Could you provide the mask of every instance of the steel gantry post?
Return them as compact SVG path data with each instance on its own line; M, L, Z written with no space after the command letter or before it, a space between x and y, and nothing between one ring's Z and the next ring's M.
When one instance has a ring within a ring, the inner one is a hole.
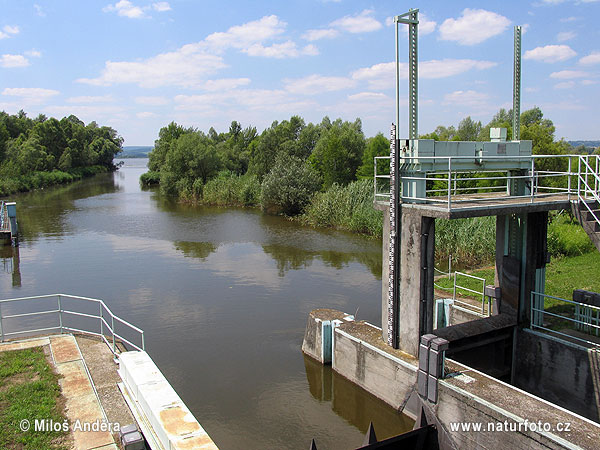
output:
M513 82L513 140L520 140L520 107L521 99L520 101L521 93L521 26L514 26L514 59Z
M400 180L399 172L400 144L399 138L400 130L400 91L399 87L400 77L399 38L398 28L399 24L407 24L409 28L409 115L408 134L409 139L418 139L418 133L418 38L418 9L412 9L407 13L394 17L395 27L396 90L396 123L391 127L390 164L390 234L389 257L389 271L387 319L387 343L394 348L399 348L400 324L399 314L401 297L400 286L401 216L402 218Z

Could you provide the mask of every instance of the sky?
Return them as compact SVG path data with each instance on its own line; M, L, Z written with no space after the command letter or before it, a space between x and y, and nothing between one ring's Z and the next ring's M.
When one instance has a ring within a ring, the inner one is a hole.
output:
M600 0L447 1L271 0L244 1L180 0L161 1L145 0L0 0L0 109L12 114L22 109L32 118L41 113L59 119L72 113L84 121L111 126L124 138L124 145L153 145L160 129L172 121L207 132L211 126L224 133L233 120L261 131L272 124L298 114L307 122L318 123L325 116L347 120L361 119L366 137L381 132L388 137L390 124L395 121L395 45L393 16L419 8L419 133L429 133L439 125L454 125L467 116L486 124L500 108L512 108L513 74L513 28L522 25L522 111L537 105L556 126L556 137L571 140L599 140L598 107L600 93ZM400 137L407 136L407 25L400 26L401 98Z

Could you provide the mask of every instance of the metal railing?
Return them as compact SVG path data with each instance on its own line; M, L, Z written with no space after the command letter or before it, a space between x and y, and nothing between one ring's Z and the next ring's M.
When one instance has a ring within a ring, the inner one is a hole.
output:
M0 231L8 231L9 229L9 224L7 207L6 206L5 201L0 201Z
M536 292L531 292L531 309L530 328L543 330L547 332L588 344L600 349L600 342L591 341L578 336L562 332L569 328L591 335L600 336L600 307L548 295ZM561 306L557 312L551 312L546 310L546 299L554 300L555 306Z
M485 202L492 200L506 200L513 184L520 179L527 187L520 195L510 195L511 199L521 198L532 203L539 198L563 195L569 200L574 196L579 199L595 200L600 202L600 155L534 155L530 156L510 156L510 160L527 166L523 175L517 175L509 170L497 169L484 170L486 162L494 166L508 157L500 156L472 157L459 156L402 157L402 165L410 166L414 169L420 165L445 166L447 170L426 171L414 176L402 176L402 180L425 182L425 197L411 196L402 191L402 182L399 183L401 201L427 203L445 207L448 211L465 203ZM375 157L374 202L389 202L389 186L390 174L378 174L377 165L381 165L382 160L387 160L389 165L389 156ZM483 170L467 170L455 168L470 162L477 163ZM551 169L543 166L554 165L559 168ZM576 171L574 171L574 161L578 161ZM481 194L477 196L465 194Z
M587 210L598 224L600 224L600 217L594 211L589 202L595 202L600 206L600 155L581 155L578 161L577 194L578 198L580 204L584 205ZM590 163L590 159L595 162Z
M140 351L145 350L144 331L113 314L103 300L64 294L51 294L0 300L0 342L4 342L6 337L27 334L36 334L60 331L61 335L65 331L83 333L101 337L116 355L116 341L123 342ZM8 333L5 326L8 319L17 319L28 318L24 321L30 321L35 318L49 317L54 314L57 320L56 325L44 326L34 320L33 323L17 325ZM50 309L38 310L26 312L16 312L12 314L3 314L9 304L14 310L17 304L23 309L31 309L25 305L44 300L50 301ZM73 326L67 321L74 317L97 320L97 326L96 331ZM139 336L139 346L115 331L116 323ZM86 305L88 312L77 311L65 308L65 302L77 302L78 306ZM88 311L97 308L97 313Z
M491 308L488 303L486 312L486 301L484 293L485 291L485 279L480 277L460 272L454 272L453 295L453 302L461 305L465 308L474 313L483 317L489 317L491 313ZM481 297L481 310L475 305L457 299L457 289L463 290L476 295L477 297ZM462 286L457 283L457 278L459 276L480 281L482 284L481 291L471 289L465 286Z

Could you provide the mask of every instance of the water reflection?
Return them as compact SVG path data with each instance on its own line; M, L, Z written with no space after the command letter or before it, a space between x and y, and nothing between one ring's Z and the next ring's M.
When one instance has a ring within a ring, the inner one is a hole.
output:
M0 259L2 263L2 268L3 272L12 274L12 287L21 287L20 259L19 246L0 245Z
M183 253L187 257L191 257L200 259L205 260L211 253L216 252L217 246L212 243L208 242L175 241L174 243L175 249Z
M369 393L359 388L354 384L332 370L330 366L321 364L305 355L304 360L306 375L311 395L320 402L330 402L333 411L359 429L362 433L366 433L370 422L372 422L379 440L386 439L413 429L414 423L409 417L401 414Z
M17 253L0 253L5 270L0 272L0 299L59 292L103 299L113 312L145 330L147 350L181 397L222 449L306 448L314 436L322 448L337 449L355 448L362 442L366 419L345 410L351 403L370 411L383 407L357 397L338 377L331 378L331 403L316 399L300 348L307 316L312 309L327 307L354 313L359 308L360 318L377 324L381 319L380 281L381 249L380 242L344 232L312 229L280 217L267 216L254 209L214 208L179 204L163 198L157 190L141 190L138 181L146 163L130 166L130 159L120 171L71 185L16 196L24 237Z

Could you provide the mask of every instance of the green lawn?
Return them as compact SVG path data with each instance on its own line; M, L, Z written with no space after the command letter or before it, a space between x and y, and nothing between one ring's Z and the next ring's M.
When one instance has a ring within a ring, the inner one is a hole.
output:
M60 389L58 383L58 375L53 372L47 360L41 347L23 350L0 352L0 449L37 450L50 450L69 449L67 432L59 431L34 431L34 420L49 420L62 425L65 418L60 405ZM24 421L28 421L31 427L28 431L22 431L21 426Z
M594 251L578 256L565 256L553 259L546 267L546 294L572 301L572 293L574 289L582 289L595 292L600 292L600 252ZM545 311L569 317L574 319L575 305L548 298L546 298L544 304ZM576 325L570 321L545 315L544 320L545 326L556 330L566 328L577 329ZM459 276L456 284L474 290L481 291L482 283L481 281ZM494 268L482 268L469 273L485 279L487 284L494 284ZM454 279L445 278L436 280L436 287L442 287L451 297ZM480 300L479 296L457 287L457 294L471 297Z
M574 289L583 289L600 293L600 252L593 251L579 256L554 258L546 267L546 294L570 300ZM482 268L468 273L486 279L486 284L494 284L494 268ZM459 276L457 283L468 288L476 290L481 290L481 282ZM453 285L453 279L444 278L436 281L437 285L446 288L450 293ZM457 292L466 295L470 293L458 289Z

